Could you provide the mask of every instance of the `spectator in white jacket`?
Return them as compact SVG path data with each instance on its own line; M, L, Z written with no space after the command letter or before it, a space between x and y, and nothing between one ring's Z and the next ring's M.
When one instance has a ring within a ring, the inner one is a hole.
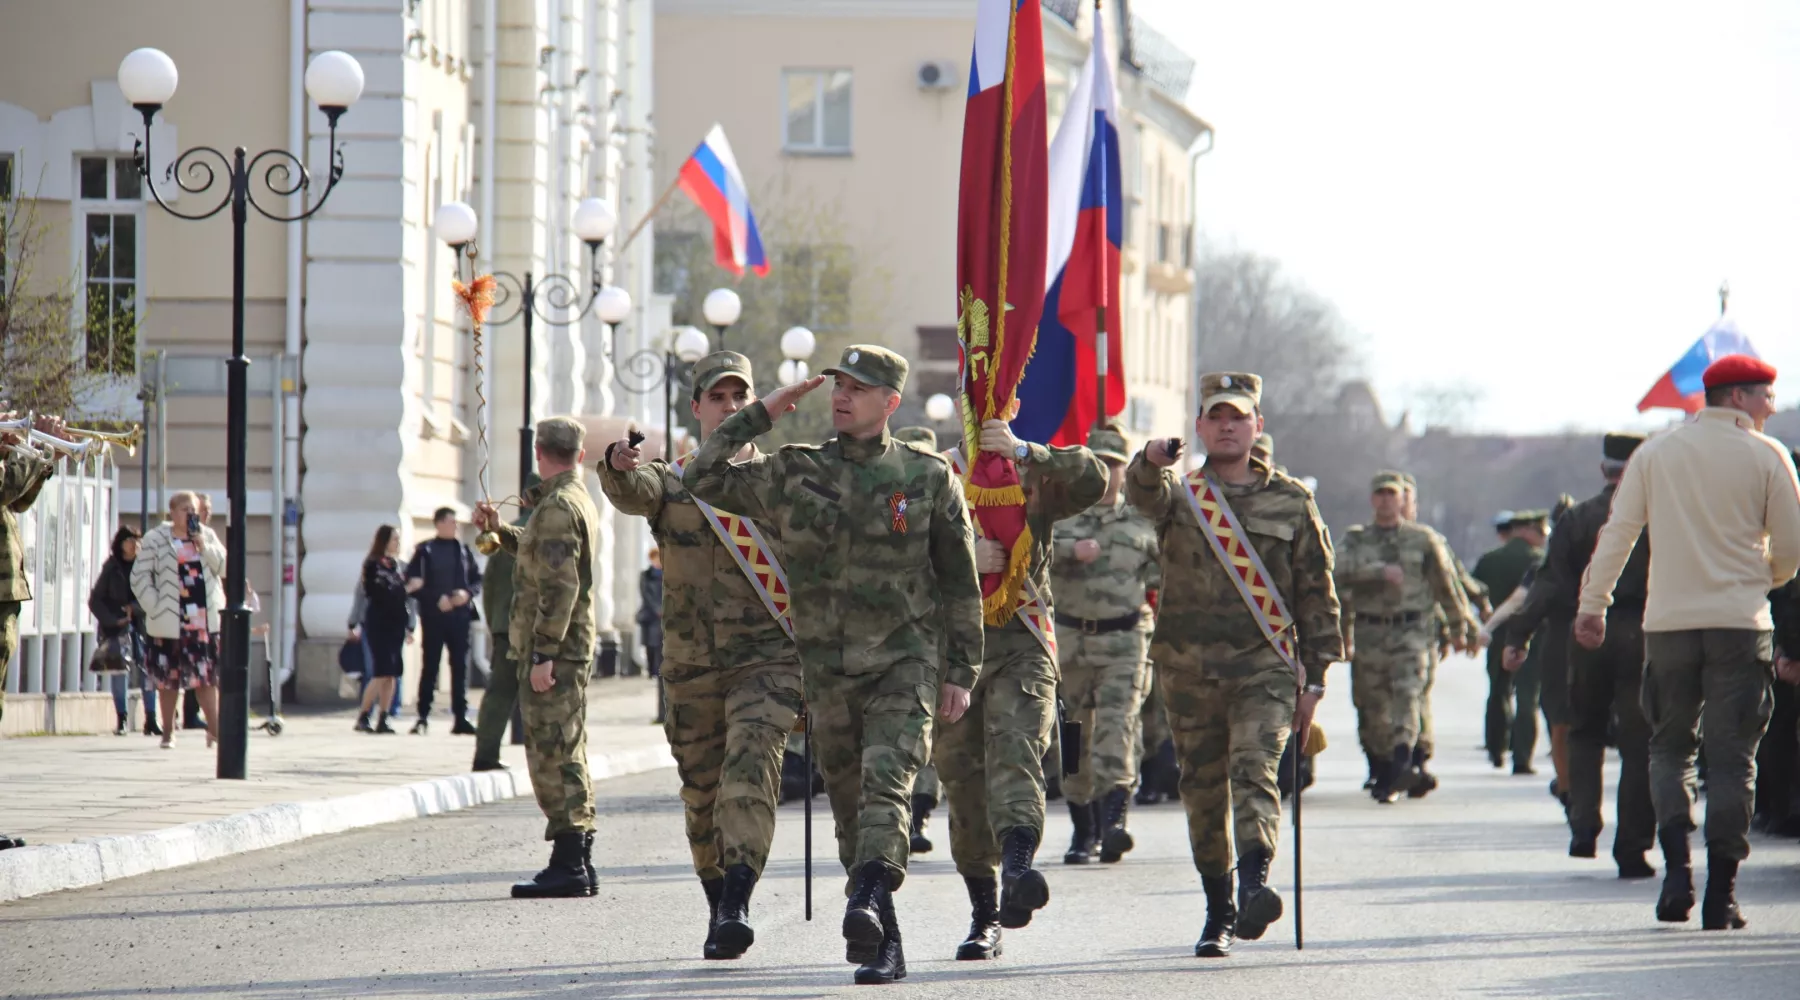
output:
M195 494L182 490L171 497L168 519L145 535L132 568L131 588L144 614L149 646L145 660L145 672L162 692L163 748L172 748L178 731L173 718L183 690L195 690L207 723L207 746L217 741L217 675L224 595L225 551L215 535L201 525Z

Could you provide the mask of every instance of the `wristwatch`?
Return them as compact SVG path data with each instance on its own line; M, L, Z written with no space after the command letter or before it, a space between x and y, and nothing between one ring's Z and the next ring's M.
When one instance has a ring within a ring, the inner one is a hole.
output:
M1323 696L1325 692L1325 687L1321 684L1306 684L1303 689L1303 693L1312 695Z
M540 653L534 653L532 657L532 662L533 666L543 665L553 662L553 657L549 655Z
M1014 451L1015 459L1020 462L1025 462L1030 460L1031 456L1031 451L1029 443L1021 442L1015 445Z

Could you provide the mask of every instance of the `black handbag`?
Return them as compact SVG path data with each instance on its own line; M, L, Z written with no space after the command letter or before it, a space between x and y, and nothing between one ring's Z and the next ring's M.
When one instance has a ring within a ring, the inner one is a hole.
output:
M365 667L365 657L363 647L360 639L352 638L346 640L340 648L338 659L341 670L346 674L362 674Z
M115 674L130 673L138 664L139 656L132 630L126 629L117 634L104 637L97 643L88 663L88 669L95 674Z

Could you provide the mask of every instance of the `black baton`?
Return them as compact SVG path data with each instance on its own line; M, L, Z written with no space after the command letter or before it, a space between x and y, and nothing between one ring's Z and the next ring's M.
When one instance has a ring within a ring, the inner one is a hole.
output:
M812 920L812 817L813 773L810 715L803 705L801 712L801 719L803 728L804 804L804 920Z
M1056 701L1056 709L1058 722L1062 772L1065 777L1080 773L1082 756L1082 721L1067 718L1063 700L1059 697Z
M1302 814L1302 800L1301 761L1304 755L1306 738L1310 731L1310 725L1306 734L1297 734L1299 741L1295 746L1293 773L1294 805L1293 812L1294 848L1294 924L1296 950L1303 950Z

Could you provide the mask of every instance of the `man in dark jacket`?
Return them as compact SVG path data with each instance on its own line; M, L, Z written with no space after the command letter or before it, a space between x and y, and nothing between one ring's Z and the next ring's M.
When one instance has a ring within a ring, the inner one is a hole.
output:
M1772 685L1774 705L1769 728L1758 752L1754 825L1765 832L1780 836L1800 835L1800 817L1795 810L1795 783L1800 773L1800 696L1795 685L1800 684L1800 578L1770 593L1776 652L1776 682ZM1800 449L1794 450L1794 458L1800 463Z
M1515 774L1534 774L1531 764L1537 734L1535 704L1537 675L1531 663L1518 672L1505 671L1499 646L1490 646L1487 665L1490 682L1486 721L1486 748L1493 767L1502 767L1510 744ZM1471 571L1474 578L1487 587L1492 604L1498 609L1521 583L1528 572L1540 564L1543 558L1543 528L1547 512L1514 512L1508 524L1508 536L1503 545L1484 554Z
M1613 728L1622 762L1613 853L1621 878L1648 878L1656 875L1644 855L1655 843L1655 817L1649 794L1648 752L1649 727L1639 703L1643 656L1642 617L1648 588L1649 540L1641 537L1620 578L1608 616L1607 641L1596 651L1567 642L1570 708L1568 819L1572 834L1571 857L1595 858L1602 820L1603 768L1609 728ZM1520 611L1503 624L1496 641L1509 665L1524 662L1527 644L1541 621L1573 621L1581 582L1628 460L1644 437L1633 434L1607 434L1603 442L1602 473L1607 483L1600 493L1571 508L1558 522L1545 559Z
M455 511L446 507L434 512L435 537L420 544L407 566L408 589L416 600L423 631L423 658L417 698L418 719L411 731L414 735L426 733L444 648L448 646L451 665L451 692L454 735L476 735L476 728L467 721L467 659L471 623L474 619L473 598L481 593L481 572L470 549L459 539Z

